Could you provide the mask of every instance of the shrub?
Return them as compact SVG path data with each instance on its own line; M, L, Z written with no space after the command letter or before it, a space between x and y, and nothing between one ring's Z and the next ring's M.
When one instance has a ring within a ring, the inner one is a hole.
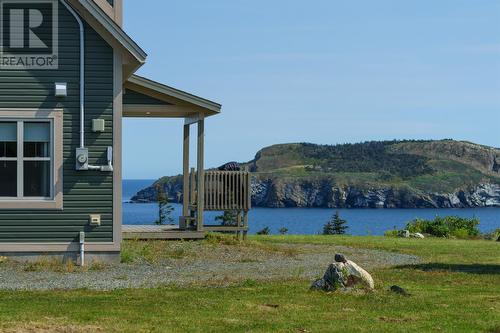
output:
M384 233L384 236L389 237L397 237L398 235L398 230L389 230Z
M470 237L469 234L468 230L464 228L460 228L455 230L454 230L450 233L451 235L452 236L459 239L466 239Z
M440 217L438 216L433 220L415 219L415 220L407 224L406 229L413 233L423 233L432 235L438 237L449 237L451 236L459 238L465 238L476 237L480 234L477 228L480 222L478 218L464 218L456 216L452 216Z
M283 227L279 229L279 233L282 235L286 235L288 232L289 231L288 228L284 227Z

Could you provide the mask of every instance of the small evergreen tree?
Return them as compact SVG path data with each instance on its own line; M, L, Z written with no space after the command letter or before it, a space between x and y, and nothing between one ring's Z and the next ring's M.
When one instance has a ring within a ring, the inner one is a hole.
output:
M284 227L283 226L280 230L279 228L279 233L282 235L286 235L288 232L289 231L288 228Z
M159 183L156 186L157 195L158 209L158 219L154 223L158 225L173 224L174 220L172 214L174 210L173 206L168 202L168 197L163 188Z
M237 226L237 220L238 212L233 210L229 210L231 211L226 211L221 215L215 217L215 221L220 221L221 226Z
M340 218L339 212L337 211L328 222L324 225L323 230L323 235L334 235L345 234L347 229L348 229L347 222L346 220Z

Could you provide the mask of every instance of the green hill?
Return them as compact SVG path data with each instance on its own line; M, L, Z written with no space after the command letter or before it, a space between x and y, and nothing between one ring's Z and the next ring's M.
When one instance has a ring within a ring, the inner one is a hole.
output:
M324 145L305 143L282 144L270 146L259 151L252 161L242 164L253 173L252 199L254 206L277 207L401 208L448 207L477 207L500 206L500 149L467 142L449 140L429 141L376 141L352 144ZM163 184L169 196L177 200L182 196L182 187L181 176L163 177L157 182ZM155 200L154 186L139 192L132 201L145 202Z
M260 177L296 177L308 178L326 177L334 179L338 185L353 185L365 187L382 186L401 186L406 185L422 191L449 192L458 190L484 182L500 184L500 149L464 142L449 140L439 141L376 141L352 144L330 145L319 145L307 143L283 144L267 147L258 152L254 160L245 164Z

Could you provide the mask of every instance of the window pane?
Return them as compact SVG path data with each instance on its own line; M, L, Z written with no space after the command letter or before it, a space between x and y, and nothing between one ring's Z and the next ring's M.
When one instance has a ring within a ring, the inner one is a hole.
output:
M50 157L50 123L46 122L42 122L38 123L34 122L24 122L24 157L30 157L28 158L39 157Z
M50 123L46 122L24 122L24 142L50 142Z
M17 123L13 122L0 122L0 157L17 157Z
M24 197L50 197L50 161L24 161Z
M17 157L17 143L15 142L0 142L0 157L8 157L13 158Z
M0 161L0 197L17 197L17 161Z
M35 142L25 142L24 145L24 157L32 158L37 157L50 157L50 147L49 143Z

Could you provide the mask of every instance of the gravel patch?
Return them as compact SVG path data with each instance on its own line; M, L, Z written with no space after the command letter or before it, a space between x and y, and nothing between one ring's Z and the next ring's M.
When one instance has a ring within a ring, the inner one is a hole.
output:
M320 276L333 260L333 255L340 252L363 267L369 272L376 268L419 263L420 259L415 256L378 250L358 249L339 246L311 245L276 245L274 252L257 248L219 245L208 245L198 242L175 246L185 246L189 252L185 257L178 259L166 259L153 264L141 260L134 263L105 267L99 270L78 271L66 273L48 271L27 271L23 265L9 263L0 265L0 289L7 290L66 290L70 289L111 290L133 288L153 288L167 285L184 286L225 286L249 280L262 281L280 280L297 278L312 280Z

